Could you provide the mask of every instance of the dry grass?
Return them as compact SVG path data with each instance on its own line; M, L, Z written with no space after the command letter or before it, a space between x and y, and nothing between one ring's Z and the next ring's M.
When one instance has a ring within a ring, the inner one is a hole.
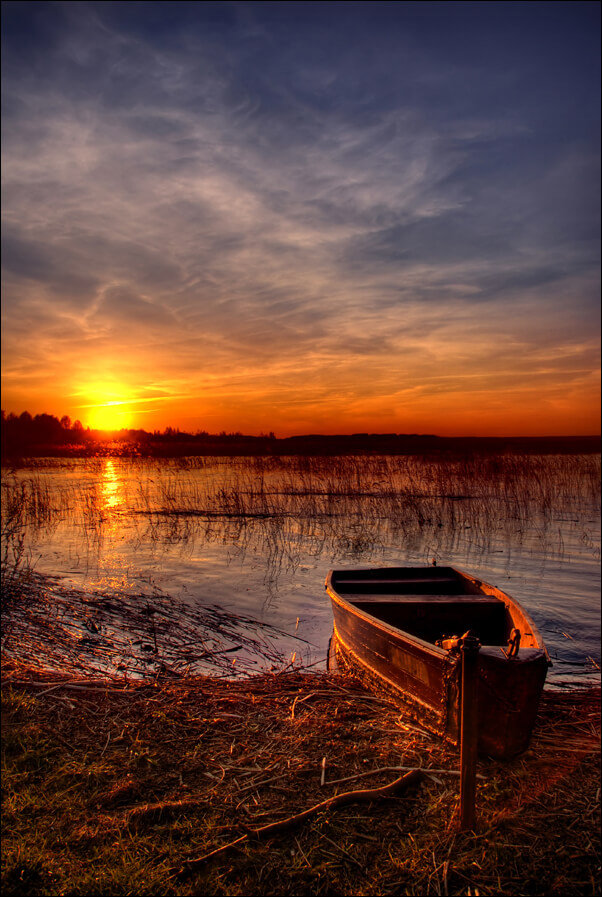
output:
M481 894L599 894L599 692L545 694L531 749L522 758L503 764L484 759L479 763L478 830L473 834L458 834L454 816L458 790L458 755L423 729L393 702L370 693L348 674L284 673L231 681L195 677L138 686L70 680L7 662L3 674L3 890L9 894ZM398 797L332 809L264 841L250 839L181 876L182 865L258 827L306 809L340 791L383 785L397 777L399 766L436 769Z
M2 650L5 657L19 664L38 665L41 670L58 670L73 677L102 676L122 681L197 674L232 677L253 674L259 669L284 667L287 661L277 646L282 636L297 646L296 654L301 661L307 642L298 636L285 633L269 624L229 612L217 605L197 606L171 596L130 594L116 589L87 591L62 585L59 578L29 572L12 579L4 588Z

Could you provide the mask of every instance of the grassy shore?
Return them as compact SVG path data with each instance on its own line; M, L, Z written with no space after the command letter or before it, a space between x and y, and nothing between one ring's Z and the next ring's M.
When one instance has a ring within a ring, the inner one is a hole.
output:
M3 668L2 697L3 826L2 831L2 887L5 894L164 894L535 895L600 893L599 812L600 691L545 693L530 751L512 762L479 761L477 832L460 834L457 829L458 756L390 700L370 693L350 675L290 671L234 681L192 677L128 686L41 673L7 660ZM394 796L320 810L270 837L254 837L250 831L301 812L338 793L385 785L415 766L430 770ZM205 855L240 838L239 843L204 860Z

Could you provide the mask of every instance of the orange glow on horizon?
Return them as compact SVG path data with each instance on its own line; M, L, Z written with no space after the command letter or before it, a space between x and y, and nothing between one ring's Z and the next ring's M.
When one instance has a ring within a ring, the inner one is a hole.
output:
M82 421L83 427L110 433L124 429L163 430L168 427L193 434L201 430L212 434L238 432L248 435L273 432L279 437L309 434L400 433L432 434L445 437L597 435L600 431L600 382L597 370L571 363L569 370L531 370L529 358L520 370L499 362L495 370L475 370L462 359L450 358L444 370L439 364L435 375L425 352L409 372L395 356L382 359L356 357L311 365L300 358L296 362L246 363L242 370L233 366L190 375L177 364L168 371L159 352L153 365L147 351L141 352L109 378L94 381L64 359L61 375L53 380L53 393L49 395L46 383L4 383L2 407L9 413L52 414ZM101 356L97 368L118 367ZM85 364L90 369L93 359L88 357Z
M600 432L600 421L587 402L576 402L568 409L544 407L537 401L525 402L522 407L490 402L484 396L475 408L472 402L473 397L457 395L444 401L434 397L423 407L418 403L408 402L397 407L391 401L356 403L353 408L337 407L338 402L279 407L259 395L255 402L232 397L230 406L226 410L222 400L206 400L202 415L193 407L185 403L141 413L135 405L126 411L120 406L101 406L90 410L88 422L91 429L114 430L125 428L143 429L151 432L171 427L191 434L201 430L211 433L238 432L248 435L273 432L279 437L309 434L343 435L357 433L411 433L436 435L445 437L482 436L532 436L595 435Z

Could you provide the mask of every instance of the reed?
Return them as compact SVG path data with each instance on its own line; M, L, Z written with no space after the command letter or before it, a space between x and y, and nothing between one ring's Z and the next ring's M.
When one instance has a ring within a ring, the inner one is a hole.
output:
M555 519L585 514L596 508L600 495L600 458L595 455L524 455L511 454L434 457L371 455L335 457L315 456L191 459L156 461L134 459L113 461L119 484L119 504L114 508L107 500L106 458L75 462L55 461L68 476L53 477L53 468L4 472L2 486L2 572L6 581L24 564L30 535L68 519L79 531L84 551L95 552L119 519L126 518L139 528L139 539L146 544L191 545L198 541L219 541L232 545L239 554L252 550L266 559L266 580L276 582L281 571L295 569L304 555L374 560L390 546L403 545L410 552L449 557L468 532L474 555L486 552L497 540L520 545L526 533L537 534L550 552L563 553ZM582 543L600 552L591 533L584 530Z
M211 459L190 459L186 466L176 462L121 461L128 473L136 473L121 483L121 507L126 513L159 517L190 516L249 519L287 518L304 519L352 518L361 521L383 520L398 528L464 525L481 527L486 519L489 526L497 520L517 526L535 516L547 521L553 515L593 507L600 495L600 459L596 456L541 456L508 454L499 456L472 456L460 459L418 458L412 456L274 457ZM92 527L107 516L102 477L102 461L86 461L74 482L57 485L52 476L7 474L3 478L3 508L20 508L21 518L34 526L44 526L52 516L74 511Z
M32 666L34 657L39 671L58 670L74 678L109 677L116 682L141 681L154 682L163 678L175 678L201 673L230 678L253 675L261 668L283 669L289 660L280 646L284 638L297 644L298 665L302 664L307 643L300 637L284 633L274 626L212 605L199 607L169 596L132 594L110 589L88 591L63 586L57 577L47 577L30 570L26 576L15 577L13 588L19 599L5 603L3 610L2 652L4 660Z

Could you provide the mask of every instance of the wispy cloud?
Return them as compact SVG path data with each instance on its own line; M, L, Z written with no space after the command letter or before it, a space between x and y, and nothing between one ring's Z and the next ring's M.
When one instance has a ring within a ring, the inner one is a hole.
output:
M56 3L8 4L4 15L3 344L4 388L8 405L63 412L76 386L104 378L127 386L131 401L143 402L148 382L169 384L178 400L164 405L188 420L235 427L238 414L250 428L338 427L335 410L345 427L397 429L407 418L395 409L401 395L425 402L445 389L468 395L474 382L498 396L508 418L517 377L550 397L571 379L563 358L584 373L597 368L598 212L597 94L589 78L594 51L587 7L557 11L546 33L534 8L497 22L498 8L467 22L462 5L356 5L237 4ZM493 25L513 37L513 52L492 40ZM548 353L545 385L534 363L544 346ZM568 104L567 80L581 98L580 110ZM437 430L441 411L434 402L429 430ZM587 407L593 409L594 393L587 385ZM563 33L566 48L559 54L556 39ZM571 426L567 414L556 426Z

